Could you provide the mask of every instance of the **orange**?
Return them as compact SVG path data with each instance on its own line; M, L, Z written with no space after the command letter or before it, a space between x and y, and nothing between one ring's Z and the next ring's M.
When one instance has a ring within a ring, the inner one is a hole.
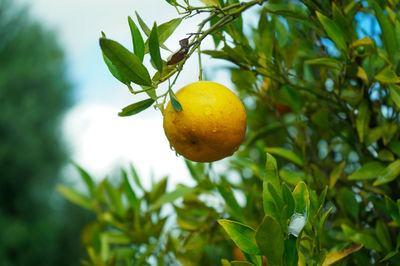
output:
M183 111L176 111L169 102L164 112L164 119L163 124L165 133L171 145L175 150L179 154L190 160L198 162L212 162L226 157L231 155L238 149L244 138L246 130L246 111L241 101L234 93L224 86L215 82L203 81L198 81L182 88L176 93L176 97L181 105Z

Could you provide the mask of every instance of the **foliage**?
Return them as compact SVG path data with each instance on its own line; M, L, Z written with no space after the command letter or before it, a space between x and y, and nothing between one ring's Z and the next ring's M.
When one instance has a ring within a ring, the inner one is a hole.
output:
M230 73L237 90L247 107L248 117L248 136L245 144L230 162L230 171L226 174L218 174L200 164L187 164L197 185L191 188L184 187L185 194L181 195L182 187L166 194L163 183L153 186L151 191L142 191L141 206L123 199L129 197L122 184L112 193L122 205L109 203L105 210L96 208L98 215L108 213L111 221L131 224L122 230L108 221L98 221L98 233L92 235L89 251L96 245L95 236L115 232L123 235L132 254L120 255L119 246L99 245L91 260L112 261L125 260L127 264L144 262L142 258L147 257L146 263L162 264L171 259L185 265L262 265L264 255L269 265L328 265L338 262L347 265L363 265L384 263L398 265L400 209L399 197L400 151L399 117L400 99L400 16L399 1L309 1L257 0L245 2L230 0L204 0L202 6L192 6L189 1L167 0L177 10L180 18L153 27L151 31L137 13L138 23L148 40L144 37L130 18L134 46L133 53L103 36L99 41L107 64L112 74L128 86L132 93L146 92L161 111L169 94L187 59L197 50L200 54L231 62ZM180 41L180 49L160 64L160 48L167 49L163 43L183 20L204 12L207 16L200 24L197 32ZM242 14L251 8L258 13L258 24L247 31ZM233 243L243 252L247 263L231 261L230 251ZM156 230L159 220L169 216L179 228ZM202 51L199 44L208 36L213 36L215 50ZM148 235L140 246L130 234L145 231ZM149 51L154 70L146 69L142 62L143 56ZM87 198L95 209L104 193ZM152 223L154 228L147 231L134 226L134 223ZM159 208L167 208L171 203L175 214L161 215ZM117 216L132 212L136 208L143 219L131 216ZM232 182L230 172L239 174L240 183ZM151 241L150 232L161 232L157 240ZM163 92L159 85L168 80L168 91ZM212 204L214 198L223 200L224 206ZM142 87L138 90L132 87L131 82ZM155 193L161 200L150 200ZM239 201L238 193L245 200ZM144 110L142 103L139 110Z
M55 184L59 182L59 171L66 163L67 155L60 137L59 123L61 116L69 105L70 85L66 79L64 57L53 33L49 32L29 17L27 10L16 7L10 0L0 0L0 158L0 265L73 265L83 254L76 242L80 240L77 231L87 220L87 213L70 204L54 193ZM71 220L66 218L71 216L77 219Z

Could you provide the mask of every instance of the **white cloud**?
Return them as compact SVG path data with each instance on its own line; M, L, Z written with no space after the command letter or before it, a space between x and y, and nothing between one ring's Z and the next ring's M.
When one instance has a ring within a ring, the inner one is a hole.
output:
M145 111L138 116L126 117L118 117L117 114L118 109L110 105L98 104L85 101L71 109L68 113L64 122L64 132L66 139L71 140L72 159L77 162L91 173L98 178L102 178L109 173L117 166L127 166L132 161L143 179L149 179L150 176L153 172L157 178L167 175L171 176L174 184L181 182L187 183L188 172L181 157L177 157L173 151L169 148L169 144L164 134L162 126L162 115L157 111L152 108ZM148 180L145 183L149 184Z

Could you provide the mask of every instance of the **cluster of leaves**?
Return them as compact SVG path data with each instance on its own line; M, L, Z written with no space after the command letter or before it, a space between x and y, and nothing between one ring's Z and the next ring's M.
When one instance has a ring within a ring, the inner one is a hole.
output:
M180 109L171 89L188 57L196 50L211 57L231 62L230 72L234 83L247 108L249 132L245 144L230 164L230 169L240 175L240 183L234 183L226 176L217 176L200 164L188 164L192 177L198 182L194 188L181 187L160 197L159 203L143 198L144 206L139 208L139 214L156 213L149 220L155 226L160 217L159 208L165 203L173 203L178 227L176 234L161 230L158 239L166 253L149 253L161 260L168 254L185 265L202 264L216 264L221 257L231 259L232 242L227 241L228 235L243 253L247 262L221 260L224 265L262 265L264 255L269 265L329 265L342 259L341 263L366 265L384 262L399 265L400 236L399 232L400 212L399 190L400 158L399 112L400 108L400 9L398 0L378 1L297 1L281 0L240 2L236 0L204 0L205 6L194 7L185 1L166 1L177 9L181 17L161 25L150 30L137 15L139 25L148 38L145 42L134 22L129 18L134 46L133 53L105 37L100 40L105 60L114 76L127 85L133 93L146 92L150 98L125 108L120 115L135 114L155 103L161 110L168 94L173 101L176 110ZM199 13L209 13L190 40L181 42L181 49L166 60L161 59L159 49L181 21ZM259 19L256 27L250 29L250 34L245 30L242 13L251 7L258 8ZM200 51L200 43L206 36L213 36L215 50ZM148 52L156 72L151 79L143 63L143 55ZM158 94L157 86L171 78L167 92ZM213 206L208 202L214 195L223 199L223 206ZM121 198L130 198L121 185L114 194ZM147 254L144 248L138 247L139 253L128 258L127 263L138 259L139 254ZM125 213L135 205L123 200ZM130 87L131 81L143 87L139 92ZM237 198L238 193L245 197L242 205ZM132 224L132 219L124 218L120 221ZM172 202L182 196L182 202ZM278 162L270 154L277 156Z

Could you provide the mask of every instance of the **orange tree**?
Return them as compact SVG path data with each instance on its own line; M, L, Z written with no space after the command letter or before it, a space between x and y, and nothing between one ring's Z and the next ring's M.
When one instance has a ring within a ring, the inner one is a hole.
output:
M245 104L247 112L247 131L245 141L229 162L229 171L220 175L207 165L185 161L196 184L192 187L180 185L172 191L166 191L167 178L153 184L150 190L144 189L133 167L129 172L122 170L122 175L112 182L106 179L97 185L83 169L79 169L88 188L88 194L82 194L68 187L60 186L59 190L72 201L96 213L98 220L84 227L81 240L88 253L88 259L83 262L89 265L170 265L329 265L335 263L346 265L399 264L400 222L399 180L400 168L399 114L400 100L400 17L398 0L363 1L265 0L244 1L232 0L204 0L196 7L187 0L167 0L178 12L178 18L150 27L136 14L137 24L130 16L128 20L132 34L133 51L104 36L99 40L104 59L112 74L134 94L145 92L150 98L123 108L121 116L133 115L153 105L163 112L166 101L169 97L176 112L184 112L173 91L175 82L189 57L206 55L233 63L229 69L236 91ZM160 57L160 49L169 49L163 44L182 22L200 14L205 16L195 33L180 41L180 49L168 58ZM242 15L250 9L257 12L258 24L244 34ZM201 50L201 43L206 37L213 38L215 50ZM143 60L148 52L153 70L145 68ZM238 182L231 179L231 172L240 177ZM200 78L203 70L199 61Z

